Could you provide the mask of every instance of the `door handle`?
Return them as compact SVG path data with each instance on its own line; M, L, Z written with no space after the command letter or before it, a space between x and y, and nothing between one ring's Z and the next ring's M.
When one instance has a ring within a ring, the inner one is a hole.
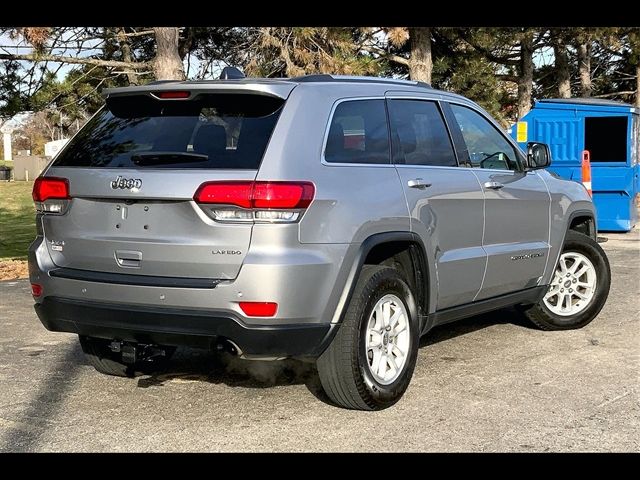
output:
M421 178L418 178L410 180L407 183L410 188L414 188L423 189L431 186L432 184L425 181Z
M485 188L490 189L498 190L504 187L505 186L501 183L493 181L488 181L490 182L485 182L484 185Z

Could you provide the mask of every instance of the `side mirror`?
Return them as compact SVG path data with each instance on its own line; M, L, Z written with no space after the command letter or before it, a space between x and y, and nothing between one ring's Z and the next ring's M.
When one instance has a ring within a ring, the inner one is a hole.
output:
M527 145L527 149L528 153L527 158L528 168L532 170L545 168L551 165L551 153L548 145L543 143L535 142L529 142Z

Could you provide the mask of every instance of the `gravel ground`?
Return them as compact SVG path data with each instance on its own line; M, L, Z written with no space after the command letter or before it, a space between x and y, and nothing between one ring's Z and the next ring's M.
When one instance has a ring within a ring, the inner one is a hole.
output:
M402 401L388 410L373 413L342 410L325 404L314 395L308 372L293 363L272 364L236 361L225 367L210 354L195 350L180 349L166 373L129 380L100 375L85 363L75 335L48 333L36 319L27 280L0 281L0 451L482 451L640 451L639 359L640 293L640 236L638 230L626 235L607 234L609 241L603 244L612 265L613 279L609 301L597 319L581 331L543 332L530 328L524 318L513 310L503 310L435 329L423 340L413 381Z

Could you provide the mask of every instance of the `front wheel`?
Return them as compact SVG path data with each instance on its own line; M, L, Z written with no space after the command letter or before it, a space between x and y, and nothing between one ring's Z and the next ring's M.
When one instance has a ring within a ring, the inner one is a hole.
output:
M544 330L562 330L582 328L593 320L604 306L608 296L610 285L610 267L605 253L597 242L585 235L569 230L553 277L548 290L541 301L525 312L526 316L537 326Z
M317 361L317 369L324 392L336 404L345 408L364 410L378 410L386 408L397 402L405 392L411 379L417 358L419 332L414 295L406 281L396 269L377 265L364 265L343 322L331 344Z

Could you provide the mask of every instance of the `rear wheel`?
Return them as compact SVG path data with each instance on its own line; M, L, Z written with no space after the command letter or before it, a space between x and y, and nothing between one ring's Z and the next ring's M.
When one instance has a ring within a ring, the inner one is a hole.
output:
M598 243L588 236L573 231L569 231L550 286L540 302L525 311L526 316L537 326L544 330L558 330L575 329L583 327L592 321L598 314L606 302L610 286L610 268L606 255Z
M343 322L331 344L318 360L317 367L323 390L333 403L346 408L364 410L379 410L391 406L400 399L408 387L416 362L418 347L418 320L415 316L415 297L406 281L396 269L374 265L364 265Z
M110 348L111 340L80 335L79 338L81 347L88 362L99 372L108 375L123 377L133 377L159 370L165 367L172 355L175 351L175 347L166 346L162 348L164 355L155 357L151 360L128 363L124 362L120 352L115 352Z

